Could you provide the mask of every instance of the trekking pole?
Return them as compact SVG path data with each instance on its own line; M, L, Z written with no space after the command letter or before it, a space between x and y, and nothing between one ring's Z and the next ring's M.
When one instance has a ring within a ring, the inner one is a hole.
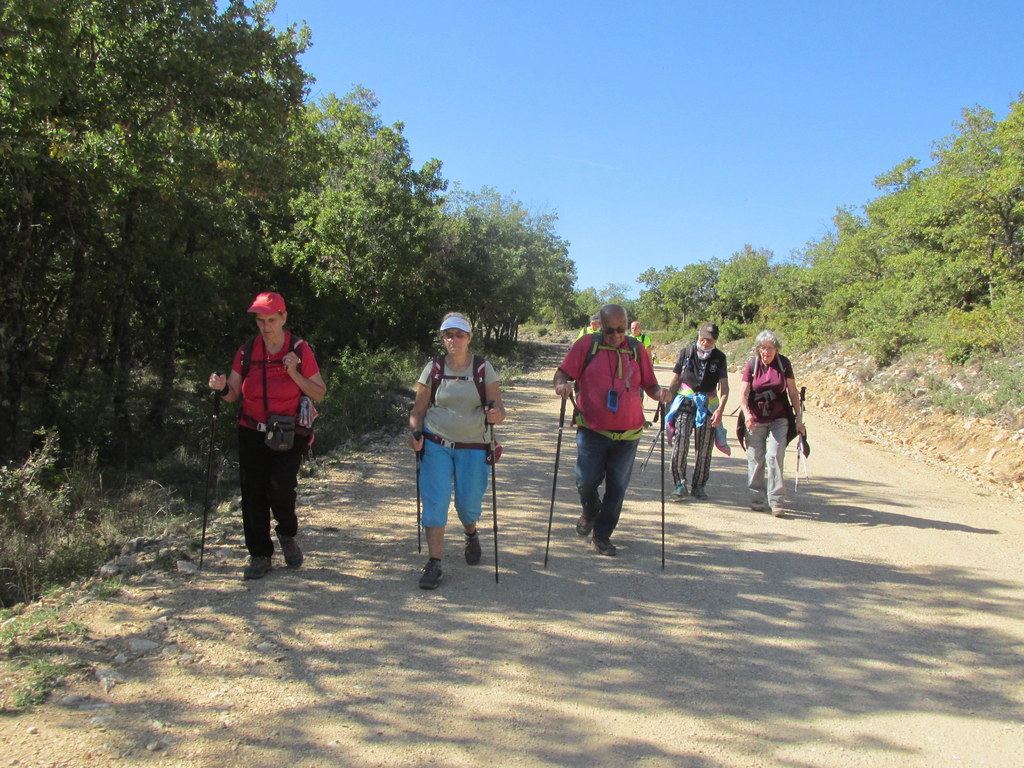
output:
M661 476L660 481L661 491L660 495L661 499L661 561L662 571L665 567L665 485L664 481L665 477L665 432L663 428L664 425L664 403L662 403L659 412L659 419L661 422L662 429L659 430L661 439L661 448L660 452L661 456Z
M545 549L544 568L547 567L550 542L552 527L556 488L557 486L557 475L560 453L560 449L564 426L564 421L566 406L566 398L562 398L561 404L557 437L555 463L553 475L551 503L549 514L549 522L547 532L547 540Z
M416 516L417 538L417 552L422 553L421 503L420 486L420 474L423 449L415 452L416 460ZM422 431L416 431L413 435L414 439L418 440L422 439Z
M209 508L209 499L214 450L216 423L220 401L220 392L212 392L212 414L207 469L204 492L203 517L199 567L200 571L203 565ZM216 375L224 375L218 371Z
M658 443L659 436L663 437L664 427L663 408L663 404L659 404L655 417L659 422L659 432L655 435L647 454L641 465L641 473L645 470L647 464L653 452L655 447Z
M493 520L494 554L495 582L499 584L498 547L498 530L497 511L496 488L496 472L495 468L497 461L495 450L494 425L489 423L490 439L491 476ZM493 406L494 401L489 401L487 405L489 411Z

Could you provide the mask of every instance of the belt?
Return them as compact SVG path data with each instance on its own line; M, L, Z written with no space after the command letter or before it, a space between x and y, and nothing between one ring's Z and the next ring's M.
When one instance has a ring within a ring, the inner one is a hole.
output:
M447 440L439 436L423 430L423 437L428 440L441 445L445 447L457 449L467 449L490 450L490 443L477 443L455 442Z

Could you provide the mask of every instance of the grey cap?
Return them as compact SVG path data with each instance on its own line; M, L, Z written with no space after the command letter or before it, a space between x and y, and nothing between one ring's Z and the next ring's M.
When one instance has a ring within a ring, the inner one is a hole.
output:
M719 328L714 322L705 322L700 328L698 332L698 338L705 338L717 341L719 334Z

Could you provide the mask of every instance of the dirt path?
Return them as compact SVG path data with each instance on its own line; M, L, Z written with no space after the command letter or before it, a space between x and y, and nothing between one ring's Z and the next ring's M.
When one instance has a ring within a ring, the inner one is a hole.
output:
M745 461L735 445L732 458L715 455L708 501L668 505L667 565L661 570L658 452L642 474L637 466L616 540L618 558L597 557L576 535L572 432L564 440L549 564L543 568L557 419L548 368L507 391L510 419L499 432L507 451L498 468L500 583L495 584L490 512L484 519L484 563L464 565L453 526L442 588L428 593L415 586L425 556L416 553L412 456L399 437L361 456L347 457L301 483L305 568L275 571L259 582L243 582L240 532L227 521L223 544L208 550L207 570L192 580L157 573L134 581L119 596L76 609L92 640L83 650L99 677L72 681L33 713L0 719L0 764L28 766L474 766L647 766L658 768L740 766L1018 766L1024 764L1024 523L1018 506L869 441L842 425L810 412L811 479L790 493L788 520L745 508Z

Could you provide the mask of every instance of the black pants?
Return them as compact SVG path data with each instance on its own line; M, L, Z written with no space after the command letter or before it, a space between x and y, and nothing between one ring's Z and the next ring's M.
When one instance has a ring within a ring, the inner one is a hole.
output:
M298 523L295 510L297 475L308 439L300 435L295 435L295 444L290 451L277 452L265 447L263 433L238 425L239 458L244 538L250 556L271 556L275 550L270 534L270 519L272 514L276 524L276 532L283 536L295 536Z

